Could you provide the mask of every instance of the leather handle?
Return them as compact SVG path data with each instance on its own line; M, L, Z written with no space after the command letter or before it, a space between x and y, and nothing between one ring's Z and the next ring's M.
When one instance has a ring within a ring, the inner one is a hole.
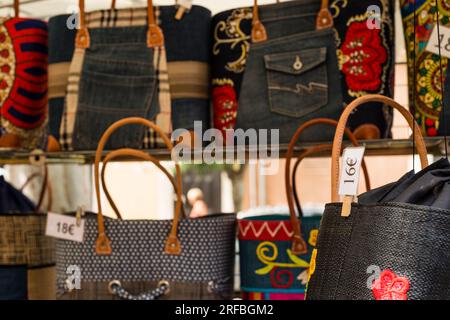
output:
M172 175L161 164L156 158L149 154L139 150L124 148L108 153L103 160L103 164L101 174L101 181L104 192L106 196L118 219L122 220L122 216L117 206L111 196L106 184L105 175L107 164L111 161L118 158L127 157L140 158L138 159L149 161L151 162L167 176L173 187L177 195L177 201L182 201L182 192L178 187ZM184 218L186 217L183 205L181 205L182 215Z
M52 206L52 190L51 185L49 181L48 174L48 167L44 165L44 175L40 193L39 194L38 203L37 201L36 207L36 211L37 213L41 212L43 203L45 196L46 192L48 196L47 212L48 211L50 211ZM23 185L20 189L22 193L28 185L34 180L38 177L42 176L42 174L40 173L35 173L30 176L27 179Z
M338 127L338 122L334 120L325 118L317 118L307 122L298 128L290 142L286 156L285 179L285 188L290 214L291 223L294 233L292 241L292 252L298 255L307 253L307 246L301 234L301 220L296 215L294 206L293 189L291 182L291 161L294 155L295 146L303 132L310 127L318 125L327 125L335 127ZM321 145L309 148L301 154L297 162L296 166L298 169L298 163L307 156L321 152L330 150L332 146L330 145ZM359 146L359 143L353 134L349 130L345 128L344 131L355 146ZM370 181L365 162L363 164L366 186L370 191ZM294 175L292 180L294 181L296 169L294 169Z
M331 143L325 145L321 145L309 148L299 155L295 164L294 165L292 177L291 181L292 189L292 195L294 198L295 206L300 217L303 217L303 214L298 194L298 190L296 182L296 178L299 166L305 158L310 157L317 154L325 152L330 152L331 155L332 147ZM369 173L367 167L365 160L363 159L362 165L362 169L364 176L365 186L367 191L371 191L371 186ZM354 144L354 146L359 146L359 144Z
M98 238L96 244L96 251L98 255L110 255L112 251L110 241L105 232L104 222L100 194L100 172L99 168L105 145L112 134L119 128L123 126L132 124L139 125L143 125L155 131L162 139L171 153L173 149L173 144L164 132L156 125L147 119L135 117L131 117L120 120L116 122L107 129L100 140L96 151L94 171L96 196L98 208L98 213L97 217L98 221ZM173 221L171 230L165 245L165 252L169 254L177 255L181 253L181 248L177 233L180 216L181 206L181 202L178 201L176 205L175 216ZM178 191L181 192L182 181L181 178L181 170L178 164L174 165L176 169Z
M19 7L19 0L14 0L14 13L16 18L19 17L19 12L20 14Z
M253 12L252 25L251 37L253 43L263 42L268 40L266 29L260 19L259 14L259 10L258 1L254 0ZM321 30L333 27L333 18L329 9L329 0L321 0L321 8L319 11L316 21L316 29ZM277 4L281 1L277 0Z
M157 24L153 6L153 0L147 0L147 17L148 21L147 42L147 46L150 48L156 48L164 46L164 36L161 28ZM75 43L77 48L85 49L90 47L90 38L88 29L86 24L85 11L85 0L79 0L80 22L80 27L77 32ZM115 9L115 0L112 0L112 9Z
M332 166L331 170L332 186L331 190L332 202L339 202L340 198L338 193L339 177L340 157L342 146L343 134L345 130L347 122L352 112L358 107L366 103L375 102L386 104L399 111L402 116L406 119L410 127L414 131L417 151L420 157L421 164L423 169L428 166L428 162L426 145L419 127L415 121L412 115L408 110L392 99L381 95L366 95L355 100L345 108L340 118L334 139L332 154Z

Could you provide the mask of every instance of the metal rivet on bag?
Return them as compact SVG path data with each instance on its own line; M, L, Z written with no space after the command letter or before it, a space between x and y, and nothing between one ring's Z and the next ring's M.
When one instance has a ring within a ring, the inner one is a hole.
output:
M120 281L116 280L112 281L111 281L108 286L108 291L109 289L110 294L114 295L116 293L114 289L115 286L121 287L121 285Z
M162 281L160 281L158 285L159 288L164 287L165 287L165 290L164 295L168 295L170 292L170 283L168 281L164 280Z
M293 66L294 70L298 71L298 70L302 69L303 65L303 64L299 56L298 57L297 55L296 60Z
M37 166L41 166L45 165L46 161L46 157L44 151L43 151L39 149L35 149L37 150L33 150L30 154L29 159L30 164Z

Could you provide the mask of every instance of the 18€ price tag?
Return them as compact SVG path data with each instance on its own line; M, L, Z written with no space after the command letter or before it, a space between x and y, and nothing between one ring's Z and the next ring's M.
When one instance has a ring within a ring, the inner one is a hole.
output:
M440 25L439 26L439 34L438 32L437 23L434 27L426 48L426 51L439 55L441 53L443 57L450 58L450 28ZM439 49L440 46L440 51Z
M342 161L342 166L339 190L339 194L342 196L356 196L358 191L359 181L361 166L365 151L365 147L349 147L344 150Z
M84 228L84 219L77 221L77 218L69 216L52 213L48 213L47 217L46 234L47 236L56 238L78 242L83 242Z

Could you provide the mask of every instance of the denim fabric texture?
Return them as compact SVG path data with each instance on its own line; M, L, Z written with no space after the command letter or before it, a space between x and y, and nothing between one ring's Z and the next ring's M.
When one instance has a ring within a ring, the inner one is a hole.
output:
M28 292L27 267L25 266L0 266L0 300L28 300Z
M91 45L84 53L78 89L76 113L72 136L69 125L68 135L62 136L75 150L91 150L95 148L102 134L111 124L120 119L132 116L155 120L161 112L161 94L168 96L173 106L172 117L172 125L174 129L180 128L193 129L195 121L202 121L206 130L209 126L210 117L208 68L209 64L211 12L203 7L195 6L183 15L181 20L174 19L178 8L174 6L157 7L155 14L164 34L168 64L173 63L168 69L169 83L167 83L167 72L156 68L155 61L159 59L155 50L147 47L147 23L146 18L147 10L143 8L98 11L88 14L88 25ZM132 147L137 148L141 147L140 143L147 135L145 129L137 126L131 126L117 130L106 148ZM69 78L69 87L76 79ZM165 81L166 87L162 88L161 81Z
M156 76L153 64L153 49L146 47L147 27L110 28L94 28L89 30L91 39L91 47L86 50L80 83L79 102L74 131L74 144L76 149L83 150L90 150L95 148L105 130L112 124L121 119L132 116L152 119L157 115L156 93L157 85ZM118 148L126 146L138 148L143 138L144 128L140 126L128 126L118 130L110 141L108 148Z
M260 16L268 35L268 40L264 42L251 44L250 52L248 57L242 85L235 129L280 129L280 143L288 143L295 131L301 124L314 118L324 117L338 120L342 110L342 96L339 71L334 38L334 31L330 29L316 31L316 22L317 14L320 8L320 1L311 1L296 1L260 7ZM331 141L334 134L334 129L323 126L309 130L302 136L301 141Z

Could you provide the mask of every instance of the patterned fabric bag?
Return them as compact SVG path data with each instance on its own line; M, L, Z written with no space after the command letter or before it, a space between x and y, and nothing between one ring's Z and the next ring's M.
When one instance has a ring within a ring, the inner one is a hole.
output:
M296 129L301 124L316 117L339 118L342 104L339 72L332 26L333 22L326 1L299 0L258 7L256 0L251 14L249 9L235 10L227 19L217 22L214 28L215 40L213 51L219 61L224 61L219 56L229 59L225 66L214 65L215 71L213 82L216 86L213 90L213 99L215 106L215 127L222 129L230 128L241 129L280 129L280 143L288 143ZM331 139L332 131L326 128L302 136L303 141L319 141ZM249 25L243 21L251 19L251 30L244 34L241 29ZM241 81L239 101L234 93ZM230 72L239 74L227 77Z
M212 68L212 97L214 109L214 126L222 130L234 128L238 112L245 70L252 59L251 48L256 46L258 51L263 44L254 44L252 37L252 25L260 26L260 21L266 27L269 40L311 31L316 19L316 14L320 8L319 0L299 0L273 5L259 6L259 10L248 8L241 8L220 13L213 17L213 32L214 38ZM393 19L394 11L392 1L384 0L375 1L373 5L380 9L380 28L364 28L370 20L367 3L363 1L349 1L333 0L331 1L322 1L322 8L328 8L333 18L340 79L335 82L341 82L342 90L339 90L338 97L342 92L343 104L341 110L354 99L366 93L378 93L393 96L394 62L394 25ZM356 111L348 125L358 138L369 139L391 137L392 109L379 104L376 109L366 105ZM266 69L281 69L287 74L291 73L293 78L301 78L301 69L297 74L289 68L295 64L296 54L292 53L291 60L287 53L276 61L266 62ZM355 56L351 43L355 39L363 41L364 56L351 60ZM277 74L268 72L268 76L262 74L261 77L273 82ZM282 101L287 105L292 99L285 95ZM305 105L305 95L296 106ZM291 109L290 116L300 113ZM284 84L289 83L289 78L284 78ZM302 39L303 42L312 42L308 39ZM285 125L278 126L286 131ZM334 84L333 80L329 79L328 83ZM269 96L263 98L269 101ZM316 114L312 114L318 116L327 116ZM313 138L303 137L309 140ZM305 66L305 70L310 68ZM290 18L293 22L289 23Z
M175 128L193 129L195 120L201 121L207 129L209 125L209 101L208 96L209 26L211 13L202 7L194 6L181 17L176 18L177 6L152 7L152 0L147 0L148 8L114 9L84 13L84 1L80 0L82 28L77 33L75 54L72 60L65 109L60 129L60 139L63 149L82 149L93 150L103 131L113 122L129 116L138 116L153 120L168 134ZM114 149L125 145L136 147L155 148L164 145L156 133L139 128L126 128L118 132L107 148Z
M47 180L45 176L38 206L36 206L22 193L6 182L3 177L0 177L0 292L0 300L54 300L56 296L55 287L56 276L55 267L55 249L53 240L45 236L46 216L37 212L46 191Z
M19 18L19 0L14 0L15 18L0 18L0 147L32 149L46 147L47 113L47 46L48 36L47 23L43 21L32 19Z
M299 156L291 173L291 161L294 154L294 149L297 142L302 133L309 128L320 124L336 127L338 122L330 119L316 119L306 123L297 130L289 146L286 162L285 180L287 197L291 216L277 215L270 215L252 216L239 219L240 261L241 269L241 288L244 293L244 298L252 300L304 300L308 278L309 262L311 258L311 254L316 245L317 235L319 230L321 215L304 217L302 211L296 189L296 174L302 160L306 157L317 153L331 150L331 145L322 145L308 149ZM349 130L345 131L354 144L359 145L356 139ZM367 188L370 189L370 185L365 164L363 164ZM294 199L296 207L294 209Z
M171 179L177 193L177 201L174 220L131 220L111 219L103 217L100 195L100 167L101 156L108 138L120 127L127 124L144 125L159 133L171 152L173 145L161 129L148 120L140 118L128 118L115 123L104 134L97 149L95 167L95 182L98 207L98 214L87 213L84 219L85 230L83 243L60 240L56 241L58 298L63 299L121 299L142 300L165 299L231 299L233 291L236 222L235 214L220 214L198 219L181 219L182 211L182 183L180 173L180 167L176 164L177 180ZM126 149L121 149L109 153L104 160L103 173L107 162L119 157L136 157L153 162L168 175L156 159L143 151ZM77 266L80 271L80 290L69 291L66 285L68 278L67 271L69 266ZM102 184L108 199L117 213L117 209L105 187L103 177Z
M377 95L369 95L358 99L348 106L340 120L333 145L332 168L332 202L326 206L318 238L317 246L310 264L311 279L308 286L307 299L312 300L425 300L448 299L450 295L449 278L448 274L450 239L448 235L450 220L448 189L450 166L446 159L429 166L426 147L420 129L407 109L388 98ZM352 111L365 102L376 102L389 104L403 115L415 133L416 147L424 170L416 174L414 172L402 178L397 182L369 192L359 197L359 203L342 205L338 193L339 167L343 130Z
M84 0L80 0L80 28L77 33L75 43L75 50L70 67L65 107L60 129L60 139L61 147L66 150L93 150L102 134L115 121L130 116L138 116L155 120L167 132L171 132L171 110L166 57L163 33L157 22L159 10L153 10L152 1L148 0L148 8L137 12L133 9L113 11L117 14L114 19L104 19L106 12L100 11L85 14ZM112 149L125 146L136 147L149 146L153 141L154 134L145 134L144 127L121 129L107 147Z
M450 27L450 2L443 0L419 0L415 1L407 0L401 0L401 7L408 57L408 70L410 111L415 114L415 118L421 129L424 135L431 137L437 136L440 128L440 123L439 119L442 114L443 90L441 83L440 66L441 61L439 56L426 50L427 45L432 32L435 27L437 18L436 11L438 9L439 21L440 25ZM448 59L442 56L443 78L445 82L447 74ZM441 127L441 135L446 132ZM413 51L415 41L417 50Z
M330 0L330 10L333 15L339 65L341 72L343 100L344 107L350 103L356 98L368 94L379 94L393 98L394 92L395 33L394 14L394 6L395 2L390 0L364 1L348 0L350 1ZM391 138L391 130L393 122L393 109L380 103L375 106L367 105L362 106L355 111L349 121L349 127L358 138L370 139ZM374 9L376 16L369 13Z

